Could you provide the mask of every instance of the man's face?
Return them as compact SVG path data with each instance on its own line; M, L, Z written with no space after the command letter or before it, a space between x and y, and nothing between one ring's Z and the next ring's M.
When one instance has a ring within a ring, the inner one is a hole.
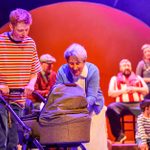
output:
M121 63L120 66L120 70L125 76L129 76L131 74L132 70L131 63L129 61L125 61Z
M52 68L53 64L51 63L42 62L41 65L42 66L42 70L47 74L49 74Z
M11 35L14 40L17 41L23 41L25 37L26 38L27 37L30 29L30 24L26 24L23 22L19 22L21 23L18 23L15 25L14 26L10 24L10 27L12 31L12 35Z
M75 57L74 56L70 56L67 62L69 66L70 70L74 76L79 76L81 73L84 67L85 63L85 61L81 60L79 60Z

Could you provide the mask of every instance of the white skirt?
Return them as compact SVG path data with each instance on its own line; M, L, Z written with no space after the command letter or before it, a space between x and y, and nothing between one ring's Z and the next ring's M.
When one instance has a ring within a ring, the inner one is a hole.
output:
M92 114L92 118L90 132L90 142L83 145L85 146L87 150L108 150L107 145L107 136L106 121L105 113L106 111L106 106L104 106L101 112L97 115L94 113Z

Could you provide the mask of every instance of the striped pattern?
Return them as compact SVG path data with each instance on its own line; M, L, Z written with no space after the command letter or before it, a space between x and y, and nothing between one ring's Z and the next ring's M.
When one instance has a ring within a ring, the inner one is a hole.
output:
M142 144L147 143L147 139L150 139L150 118L147 118L142 115L144 114L142 114L138 116L137 121L137 130L136 137L137 139L141 139L141 142L144 143Z
M37 54L36 50L36 46L33 40L29 37L20 43L15 43L10 40L7 35L7 33L4 33L0 35L0 84L4 84L8 85L9 88L22 88L28 84L30 80L30 76L31 74L39 72L41 69L39 60Z
M138 92L133 92L135 93L129 93L121 94L120 96L116 97L116 102L138 102L143 100L143 94L142 94ZM127 85L128 84L122 83L117 82L117 77L115 77L112 79L116 81L113 83L116 83L114 88L115 90L126 89ZM143 87L142 83L139 77L140 82L139 82L134 86L139 87Z

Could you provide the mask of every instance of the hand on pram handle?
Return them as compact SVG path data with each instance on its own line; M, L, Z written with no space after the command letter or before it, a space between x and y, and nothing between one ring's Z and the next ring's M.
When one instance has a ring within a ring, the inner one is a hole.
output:
M1 100L4 104L6 108L16 120L21 127L22 127L25 139L28 140L32 132L30 127L27 126L19 117L14 111L11 107L10 105L5 99L2 95L1 93L0 95L0 102ZM21 93L20 94L24 92L24 89L11 89L10 92L10 94L17 94ZM36 138L35 139L34 137L33 142L39 150L44 150L43 148ZM39 95L42 100L42 96L36 92L33 93L36 94L38 97ZM26 150L26 146L22 148L22 150Z
M73 91L78 89L80 91L76 92L75 91L76 95L73 94L77 99L76 94L77 95L79 99L74 103L75 98L71 96L69 99L69 105L75 105L79 108L78 103L81 105L83 109L82 111L80 110L77 114L73 113L72 115L68 114L68 115L66 113L64 117L60 114L61 115L54 118L59 119L58 122L60 122L62 117L64 118L65 116L66 120L68 116L74 116L73 117L73 119L76 118L72 123L72 121L66 124L67 123L58 123L58 125L52 126L51 125L45 126L41 125L41 122L37 119L23 121L19 118L17 118L17 120L21 126L25 129L27 135L25 138L25 143L23 147L23 150L27 150L25 149L28 148L28 140L29 142L28 136L31 132L29 131L32 131L32 135L30 136L31 140L39 150L43 150L43 146L45 150L45 148L49 148L49 146L57 145L56 146L65 148L69 147L73 147L77 148L79 145L82 150L85 150L84 146L83 148L81 144L89 141L90 122L91 120L87 110L87 114L85 114L86 103L85 105L86 100L84 96L83 91L80 90L81 88L74 86L72 87L64 85L60 85L53 90L50 95L55 94L55 92L59 94L58 95L62 97L63 96L56 91L60 91L64 92L64 97L66 93L66 92L63 91L65 87L67 92L70 96L70 92L68 92L68 90ZM62 104L68 106L68 102L67 104L62 98ZM40 95L35 90L34 94ZM39 143L36 139L36 137L39 137ZM83 95L81 99L80 93ZM55 99L56 103L57 99ZM83 104L85 107L82 106ZM54 97L57 98L59 97ZM67 97L66 100L68 99Z
M24 92L24 88L18 88L12 89L10 88L9 90L9 94L23 94Z
M27 131L30 135L31 129L25 125L14 111L11 107L9 103L6 101L2 95L0 95L0 99L4 104L6 107L6 108L14 117L22 127L27 134Z
M14 89L9 89L9 94L12 95L20 95L24 94L24 90L26 89L22 88L16 88ZM39 99L39 101L43 102L44 104L45 102L46 101L44 97L35 90L32 92L32 94L33 96Z
M6 107L7 110L14 116L15 116L16 120L20 119L13 110L10 105L8 101L6 99L5 101L5 96L2 95L4 94L0 94L0 101L2 101ZM16 96L18 95L22 95L24 93L24 89L22 88L17 88L13 89L9 89L9 94L12 95ZM39 99L39 101L43 102L44 104L45 102L46 101L44 97L39 94L38 92L34 91L33 90L32 95ZM26 115L22 117L21 118L25 120L29 118L35 118L35 114L37 118L38 115L36 115L40 113L38 111L41 111L39 110L37 111L35 112L35 110L33 114ZM29 101L32 101L27 99L26 105L29 105L25 107L30 107L31 104L29 103L33 103ZM22 127L25 128L23 124L22 126L22 121L19 121L19 125L20 123Z
M27 98L26 97L25 108L23 112L23 117L22 115L21 119L26 120L30 118L30 119L35 118L37 118L39 116L40 110L36 108L34 108L32 100L33 99ZM13 95L14 97L20 95L24 96L24 89L22 88L18 88L16 89L10 89L10 95ZM32 93L33 98L37 99L40 103L41 101L43 105L46 101L46 99L40 94L36 91L34 90Z

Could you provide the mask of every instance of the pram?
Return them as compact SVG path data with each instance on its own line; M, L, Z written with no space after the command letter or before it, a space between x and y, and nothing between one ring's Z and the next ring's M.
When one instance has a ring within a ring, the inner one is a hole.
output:
M89 142L90 138L90 126L91 118L89 117L87 109L86 110L87 104L85 97L84 99L83 93L80 87L73 85L59 85L53 89L46 102L45 105L40 113L40 116L32 119L27 118L23 121L16 115L9 105L1 95L0 98L5 104L8 110L14 115L16 119L23 129L25 140L26 141L23 147L23 150L29 149L28 148L28 143L29 139L33 142L38 149L42 150L47 149L50 147L64 147L62 148L66 149L69 147L74 147L75 150L79 145L82 150L86 150L86 148L81 144L84 143ZM34 92L33 93L33 94L40 98L44 100L38 93ZM65 99L62 99L62 98L64 94Z

